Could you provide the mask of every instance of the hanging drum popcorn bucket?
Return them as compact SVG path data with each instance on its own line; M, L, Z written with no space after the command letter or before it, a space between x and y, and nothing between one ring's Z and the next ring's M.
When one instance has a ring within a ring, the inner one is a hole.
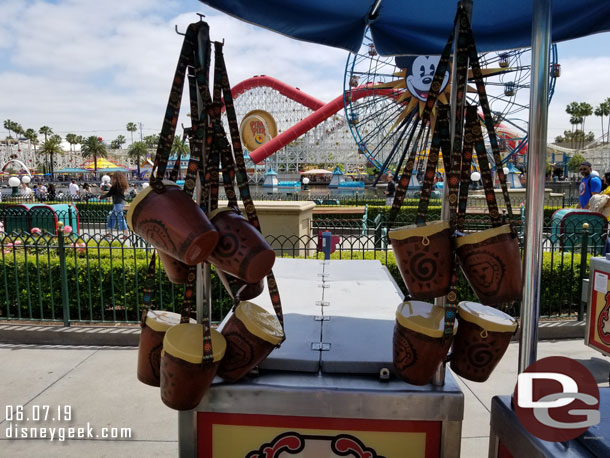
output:
M234 313L227 321L221 331L227 342L226 352L218 370L218 375L227 381L234 382L242 378L269 355L273 349L283 342L285 338L281 324L275 316L256 304L249 302L241 302L235 309Z
M215 266L247 283L258 283L271 272L275 259L275 253L260 232L243 217L235 212L232 208L222 208L209 213L210 219L220 234L220 238L215 250L210 256L210 260Z
M239 297L239 300L249 300L258 297L264 290L264 278L258 282L252 283L247 283L219 269L215 269L217 274L227 291L234 298Z
M189 267L185 264L171 256L157 249L157 254L160 260L166 274L170 282L177 284L182 284L186 283L187 279L188 271Z
M456 250L460 263L463 272L477 296L482 303L493 305L507 302L520 300L522 295L521 256L517 239L509 225L503 225L494 228L460 237L456 239Z
M388 235L391 241L393 251L402 277L412 297L416 299L430 299L446 295L449 291L451 278L452 264L450 227L448 222L440 221L420 226L415 225L402 227L390 230Z
M393 339L393 360L397 375L405 381L414 385L424 385L430 382L436 370L447 354L451 345L452 337L445 337L444 330L444 309L429 303L418 301L405 301L397 308ZM457 330L457 323L454 323L453 336Z
M178 410L191 410L198 405L210 386L212 381L216 374L220 361L224 355L226 347L226 341L220 333L212 329L211 334L213 355L213 361L203 362L203 324L180 324L169 329L165 335L161 357L161 371L160 384L162 401L171 408Z
M477 303L464 301L459 303L458 308L459 329L454 339L450 365L452 370L457 374L469 380L476 382L483 382L487 380L507 349L512 337L517 331L518 325L516 320L503 312L494 308Z
M142 329L139 340L138 351L137 378L142 382L148 385L160 387L160 360L164 337L167 330L172 327L180 323L181 315L173 312L157 310L148 310L142 324Z
M127 216L127 223L131 230L135 232L156 248L188 265L195 265L205 261L216 246L219 235L204 213L195 202L174 183L170 181L164 181L165 191L158 194L151 185L138 194L131 204Z

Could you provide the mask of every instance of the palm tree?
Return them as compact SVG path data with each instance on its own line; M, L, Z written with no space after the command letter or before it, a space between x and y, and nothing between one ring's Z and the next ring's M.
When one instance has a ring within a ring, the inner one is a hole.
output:
M49 135L53 134L53 130L49 127L47 126L43 126L39 129L39 133L45 136L45 142L47 142L48 138Z
M124 136L122 135L118 135L116 139L111 142L111 144L110 148L113 149L120 149L122 146L122 144L126 143L126 140Z
M160 136L159 134L152 134L154 135L145 136L143 140L147 147L150 148L156 148L159 142Z
M183 143L180 137L176 135L173 142L171 149L171 155L175 154L183 157L189 154L190 150L189 146L185 143Z
M133 144L134 142L133 137L133 133L137 131L137 126L135 123L131 122L128 122L126 126L126 130L131 133L131 143Z
M5 129L9 132L9 133L8 137L11 138L12 137L11 133L13 128L13 124L14 122L9 119L6 119L3 124Z
M608 98L606 98L602 104L607 110L609 112L606 114L608 117L608 122L606 132L608 140L609 143L610 141L610 97Z
M77 135L72 133L68 133L65 137L66 141L70 144L70 152L72 153L75 151L74 150L73 146L78 143L77 138L78 137Z
M44 141L41 147L40 152L49 157L49 170L51 174L52 181L54 177L54 155L58 154L62 154L64 152L61 147L61 137L57 135L53 135L52 137Z
M81 153L84 159L85 158L93 157L94 163L94 170L97 174L97 158L100 157L104 158L107 157L107 149L105 144L103 144L99 137L95 136L89 136L81 145Z
M24 133L25 138L29 139L30 145L30 149L32 144L34 147L34 153L36 156L36 145L38 144L37 135L36 131L32 128L28 128Z
M583 102L579 104L579 115L582 119L581 129L584 135L585 131L585 125L586 117L592 115L593 113L593 106L586 102ZM583 141L582 146L584 147L585 138L583 134Z
M141 158L147 156L148 152L147 145L143 142L133 142L128 151L128 157L131 159L136 161L137 165L137 170L138 178L140 175L140 168Z

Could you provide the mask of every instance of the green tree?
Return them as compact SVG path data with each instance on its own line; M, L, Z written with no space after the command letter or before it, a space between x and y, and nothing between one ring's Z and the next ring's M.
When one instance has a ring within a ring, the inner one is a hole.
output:
M43 126L39 129L39 133L43 135L44 135L45 141L46 143L47 141L49 136L53 134L53 130L48 126Z
M81 155L86 159L92 157L94 161L94 170L97 174L97 157L103 158L107 157L107 149L105 144L96 136L89 136L81 145Z
M54 135L44 141L39 151L48 158L49 170L51 174L51 179L54 180L54 157L58 154L63 154L64 152L61 146L61 137Z
M146 157L148 153L148 149L144 142L140 142L136 141L137 142L132 143L128 151L128 157L136 162L137 166L137 170L138 178L140 175L140 169L141 159Z
M133 144L134 142L133 137L133 133L137 131L137 126L135 123L131 122L128 122L126 126L126 130L131 133L131 143Z
M572 156L568 162L568 169L570 172L577 173L579 170L580 164L586 160L581 154L577 153Z

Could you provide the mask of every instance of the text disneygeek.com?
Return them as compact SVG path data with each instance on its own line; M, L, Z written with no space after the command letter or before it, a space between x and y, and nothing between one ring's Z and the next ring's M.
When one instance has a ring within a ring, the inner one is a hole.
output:
M43 439L61 442L72 439L126 440L132 438L132 429L128 427L115 427L107 426L99 428L92 426L90 422L78 425L66 424L73 421L72 408L68 405L34 405L30 406L14 405L6 405L5 410L5 424L3 425L6 439ZM55 425L47 425L50 421ZM58 425L61 421L65 425ZM48 423L43 425L42 422Z

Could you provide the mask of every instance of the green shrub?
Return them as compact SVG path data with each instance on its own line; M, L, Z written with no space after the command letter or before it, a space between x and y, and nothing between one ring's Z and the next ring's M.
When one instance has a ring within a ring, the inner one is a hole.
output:
M94 321L138 321L142 302L142 295L148 264L143 252L139 250L139 255L128 258L82 256L70 254L67 249L66 263L70 316L71 320ZM61 294L61 275L59 258L55 250L49 250L42 254L30 253L26 256L22 249L17 249L15 253L4 253L0 270L0 291L4 291L4 296L0 298L0 319L13 318L53 320L63 320L63 304ZM156 272L153 304L154 308L181 311L183 299L183 286L170 283L160 266ZM222 284L212 270L213 309L212 320L219 320L231 308L232 300L223 290Z

